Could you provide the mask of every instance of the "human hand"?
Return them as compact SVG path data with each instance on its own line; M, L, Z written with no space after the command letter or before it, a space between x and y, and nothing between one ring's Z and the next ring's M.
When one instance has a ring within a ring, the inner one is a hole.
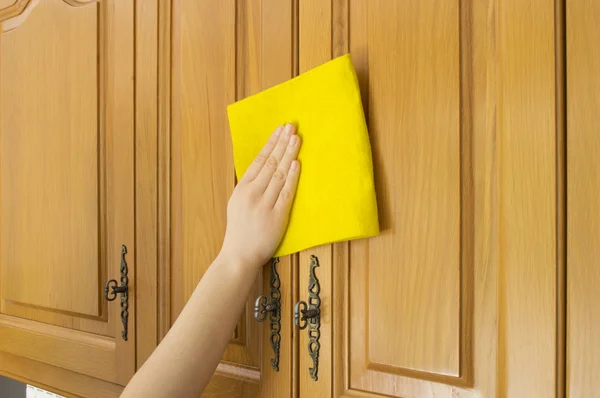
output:
M239 265L255 267L260 267L272 257L280 242L287 227L291 206L295 195L300 169L300 163L296 160L301 144L293 125L287 124L276 129L265 146L248 169L234 190L228 204L226 233L220 256L223 260Z

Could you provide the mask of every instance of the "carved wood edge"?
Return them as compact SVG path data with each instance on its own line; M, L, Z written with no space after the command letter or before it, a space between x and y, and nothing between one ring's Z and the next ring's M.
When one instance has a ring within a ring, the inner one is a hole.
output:
M14 4L4 9L0 10L0 34L17 28L26 20L33 9L38 5L40 0L17 0ZM97 0L61 0L65 3L74 7L79 7L99 1Z

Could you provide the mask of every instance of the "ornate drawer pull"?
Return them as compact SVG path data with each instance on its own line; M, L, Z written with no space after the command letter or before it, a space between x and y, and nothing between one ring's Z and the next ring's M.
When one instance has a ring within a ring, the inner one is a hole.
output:
M269 300L266 296L260 296L256 299L254 311L254 317L259 322L264 322L269 312L270 326L270 341L275 357L271 359L272 368L276 371L279 371L280 343L281 337L280 333L281 329L281 306L280 279L276 267L279 262L279 258L274 258L271 262L270 298Z
M318 381L318 362L320 345L319 341L320 335L320 285L315 273L315 268L319 266L318 258L313 255L311 259L308 290L309 294L308 304L303 301L296 303L294 310L294 320L296 327L302 330L308 327L308 333L309 337L308 350L313 362L313 367L309 369L309 373L312 379Z
M121 278L120 276L121 285L119 286L117 281L113 279L106 282L104 293L105 299L110 302L115 300L118 294L120 294L121 302L121 320L123 324L122 338L127 342L128 320L128 267L125 258L127 251L126 245L122 245L120 270Z

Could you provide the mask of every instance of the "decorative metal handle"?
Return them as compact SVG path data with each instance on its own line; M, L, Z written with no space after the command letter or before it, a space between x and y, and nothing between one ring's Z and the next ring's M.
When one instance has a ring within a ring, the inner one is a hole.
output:
M123 324L123 330L121 334L124 341L127 341L128 321L128 269L125 257L127 250L126 246L122 244L120 272L121 276L120 278L121 284L119 287L117 280L112 279L106 282L104 292L104 296L107 301L111 302L115 300L118 294L120 294L121 302L121 320Z
M270 300L265 296L260 296L256 299L254 311L254 317L259 322L266 320L266 314L269 313L270 323L270 342L275 355L271 360L272 367L275 371L279 371L280 343L281 337L280 333L281 329L281 306L280 301L281 297L280 288L280 279L276 267L279 262L279 258L274 258L271 262L270 298Z
M297 302L294 308L294 322L297 328L302 330L308 327L308 333L309 337L308 350L313 362L313 367L309 369L309 373L312 379L318 381L318 361L320 346L320 305L321 301L319 296L320 290L320 284L315 272L315 268L319 266L318 258L312 254L311 259L308 290L309 294L308 304L304 301Z

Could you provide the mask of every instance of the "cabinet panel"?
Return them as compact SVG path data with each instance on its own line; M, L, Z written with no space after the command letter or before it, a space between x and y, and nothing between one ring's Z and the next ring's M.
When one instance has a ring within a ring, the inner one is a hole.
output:
M19 1L0 13L0 221L0 350L122 385L133 375L135 364L135 294L128 295L128 341L121 338L122 323L119 300L109 305L104 299L104 283L109 279L120 280L121 245L127 245L129 289L135 291L134 201L133 92L133 2L44 0L40 1Z
M309 353L310 341L309 328L298 332L299 353L298 368L299 391L302 396L325 396L331 395L332 375L331 370L332 358L330 349L332 341L332 314L331 310L332 272L332 245L324 245L299 252L298 277L298 299L309 303L309 291L311 260L311 256L316 256L319 266L314 271L320 286L320 334L318 342L323 349L319 349L317 361L314 362ZM307 0L299 1L298 22L298 36L299 44L298 60L299 72L303 73L332 59L331 24L333 8L331 1ZM314 381L308 370L316 367L318 380ZM299 133L303 134L299 125Z
M333 396L367 396L371 393L400 397L458 396L463 397L514 396L555 396L557 391L556 364L561 345L557 337L557 279L556 256L557 222L554 1L409 1L399 2L348 0L332 2L333 15L330 33L318 45L351 51L358 75L372 143L382 236L333 246L332 287L333 303ZM305 385L307 395L319 389L318 383Z
M600 368L600 347L597 340L600 335L600 163L600 142L598 110L600 106L600 55L596 46L600 38L600 4L592 0L570 0L566 2L567 28L567 102L567 201L568 205L567 226L567 326L567 391L569 397L584 397L597 395L600 388L600 381L597 376Z
M67 312L96 316L100 314L99 278L105 271L99 272L100 236L105 233L105 225L100 222L105 213L100 207L99 170L106 170L99 143L105 148L105 136L100 136L98 129L98 69L97 65L98 43L97 32L98 7L73 8L61 2L43 2L20 28L4 34L0 43L1 71L0 79L1 143L0 164L2 187L1 205L2 221L2 295L5 300ZM59 294L54 291L61 286L70 286Z
M171 98L171 228L172 237L171 258L171 322L177 317L205 271L218 253L225 232L227 201L236 184L226 109L226 105L293 77L293 42L292 21L294 12L292 1L266 0L259 2L250 0L230 1L192 1L180 0L172 3L171 70L172 77ZM266 266L257 280L222 360L204 395L235 397L282 397L292 395L292 258L282 258L277 267L280 278L282 299L279 371L272 370L271 361L274 355L270 340L269 321L259 324L253 318L254 302L258 295L269 295L270 265ZM215 297L216 306L220 298Z
M365 296L352 295L352 300L364 300L365 310L364 328L368 366L393 373L408 370L459 377L459 347L460 310L461 228L461 177L460 172L459 17L457 0L443 2L415 0L404 2L371 2L367 11L366 31L360 32L351 25L350 44L355 40L366 45L369 68L367 78L369 110L368 116L375 162L375 175L381 212L382 233L380 237L351 245L352 263L364 268ZM470 245L469 236L462 243Z

